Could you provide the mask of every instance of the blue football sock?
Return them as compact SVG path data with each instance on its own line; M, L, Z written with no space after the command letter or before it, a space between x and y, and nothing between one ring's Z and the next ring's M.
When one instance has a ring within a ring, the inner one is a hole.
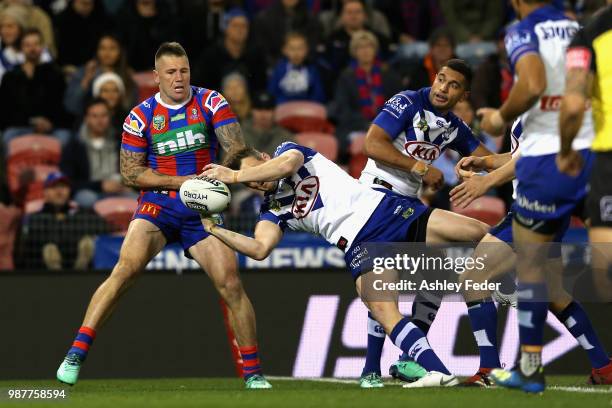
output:
M431 348L422 330L420 329L405 316L403 319L398 322L389 335L394 344L407 354L412 359L418 363L428 371L437 371L446 374L451 374Z
M435 319L441 304L441 300L442 299L431 293L418 292L414 300L412 305L411 320L415 325L421 329L426 337L432 324ZM410 360L409 356L404 352L399 359L403 361Z
M480 368L494 368L501 367L497 345L497 310L493 301L489 298L481 301L467 302L469 316L472 329L479 349L480 359Z
M386 334L383 328L372 316L370 312L368 312L368 334L366 360L365 365L362 372L362 376L371 373L381 374L380 362Z
M542 346L543 342L543 330L547 315L548 308L547 297L547 289L545 283L527 283L519 282L518 287L518 315L520 344L523 346Z
M606 351L600 341L585 311L578 302L572 301L564 310L556 315L561 322L565 325L568 330L576 339L582 347L587 353L593 368L600 368L610 364L610 359Z

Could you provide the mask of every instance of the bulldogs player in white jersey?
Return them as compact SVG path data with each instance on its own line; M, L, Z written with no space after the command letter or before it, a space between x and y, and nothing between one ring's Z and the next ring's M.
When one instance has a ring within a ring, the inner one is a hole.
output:
M576 178L559 173L554 160L560 147L559 128L559 107L565 84L565 51L580 26L546 1L538 0L512 0L512 5L521 21L509 28L504 42L516 80L507 100L499 109L480 109L483 129L492 134L500 134L507 123L520 116L524 135L520 155L514 168L518 182L516 193L517 197L513 210L513 238L518 254L517 261L519 302L518 307L521 354L519 367L514 371L493 370L491 376L498 385L521 389L526 392L541 393L545 388L541 357L544 324L547 316L548 302L545 267L548 252L541 246L550 242L567 227L569 217L586 194L586 186L592 163L592 156L589 150L593 131L590 115L584 122L573 144L574 150L580 153L585 165ZM580 306L573 302L562 312L573 320L578 317L582 320L581 329L588 338L594 332ZM599 347L595 347L597 353L588 353L595 368L610 362Z
M431 86L415 91L407 90L397 94L387 101L371 125L366 136L364 148L368 161L361 174L360 181L376 189L387 189L404 196L416 198L423 183L436 190L444 184L443 173L431 164L447 149L455 150L462 156L483 156L492 154L475 136L467 125L452 112L455 105L469 97L472 74L470 67L461 59L451 59L442 66ZM382 387L380 360L386 334L368 313L368 338L366 358L360 382L363 388ZM413 302L411 315L414 322L427 334L440 306L441 298L430 292L418 292ZM423 370L404 355L390 366L389 371L393 377L409 382L421 375ZM469 242L479 242L482 235L466 237Z
M363 275L370 273L369 267L363 270L364 260L369 256L362 244L366 242L446 242L450 240L462 241L471 236L486 233L487 226L478 221L443 210L427 208L420 200L374 190L352 178L337 165L311 149L287 141L277 149L273 158L250 148L242 149L231 154L225 162L230 168L217 165L206 166L203 175L229 183L241 182L254 189L266 192L253 239L216 226L212 220L203 219L206 230L236 250L256 259L265 259L280 240L286 228L318 234L344 251L346 263L354 278L357 290L366 305L394 343L429 372L416 382L405 385L411 387L456 385L459 381L449 373L430 347L424 334L409 318L402 316L396 302L373 300L362 294Z
M563 270L560 247L555 245L549 252L547 279L549 299L548 308L576 339L586 352L592 365L592 371L588 382L594 385L603 385L612 383L612 378L605 374L612 370L612 364L588 317L578 302L563 287L562 274L558 272ZM490 188L498 187L512 179L514 190L513 195L515 199L518 182L515 177L515 168L524 134L522 130L520 118L513 124L511 133L512 143L511 153L501 154L485 157L470 157L461 159L456 166L457 175L464 182L451 191L451 199L456 206L465 207L475 199L485 194ZM475 250L474 257L486 255L484 271L466 269L460 280L470 279L477 282L494 279L513 270L515 266L516 256L513 248L509 245L513 242L512 225L514 205L511 210L501 222L492 228ZM481 386L489 386L491 382L489 376L491 369L487 363L495 359L499 360L495 333L497 321L495 309L474 311L469 309L467 313L482 314L480 321L493 323L473 328L475 333L481 329L479 336L475 334L481 356L481 363L477 374L466 381ZM473 291L464 293L467 304L488 295L487 293ZM561 242L570 221L568 217L554 237L554 242ZM501 303L515 300L497 293L494 299ZM483 171L488 171L486 175L476 174Z

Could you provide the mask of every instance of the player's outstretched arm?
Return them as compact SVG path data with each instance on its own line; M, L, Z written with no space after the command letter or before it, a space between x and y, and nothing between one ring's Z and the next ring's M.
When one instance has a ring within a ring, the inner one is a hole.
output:
M274 158L266 161L261 164L251 167L245 167L238 170L233 170L220 165L211 163L204 167L204 170L201 176L213 178L228 184L267 181L275 181L295 174L304 162L304 157L302 153L297 150L291 149Z
M244 139L242 133L240 124L236 122L221 126L215 129L215 133L219 142L224 150L228 153L230 150L239 149L245 147Z
M491 172L503 166L512 159L512 155L509 153L482 155L484 156L472 156L464 157L455 165L455 172L460 179L467 177L471 177L475 173L483 171Z
M124 185L131 187L145 190L149 189L172 190L178 190L183 182L194 176L172 176L163 174L147 166L147 152L135 152L122 148L120 151L120 171Z
M262 260L266 258L278 243L282 237L283 233L280 227L272 222L264 220L257 223L254 235L254 239L235 232L217 226L213 219L206 218L202 218L202 220L205 230L222 241L234 250L244 254L256 260Z
M483 176L473 174L471 177L466 177L462 183L451 190L450 195L450 199L453 204L460 208L464 208L477 198L483 195L490 189L501 185L511 180L515 177L515 165L519 155L517 155L509 160L502 166Z

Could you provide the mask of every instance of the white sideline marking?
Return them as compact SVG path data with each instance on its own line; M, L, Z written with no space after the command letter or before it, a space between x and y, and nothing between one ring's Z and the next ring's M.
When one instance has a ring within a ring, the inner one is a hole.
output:
M568 392L589 393L608 394L612 394L612 388L607 387L601 388L591 388L572 386L547 386L546 390L564 391Z
M359 384L358 379L346 379L324 377L318 378L300 378L285 376L266 376L267 379L274 380L299 381L308 381L328 383L348 384L357 385ZM546 390L551 391L559 391L581 393L604 394L612 394L612 388L608 387L597 388L589 387L567 386L547 386ZM400 386L404 383L398 382L385 382L385 386Z

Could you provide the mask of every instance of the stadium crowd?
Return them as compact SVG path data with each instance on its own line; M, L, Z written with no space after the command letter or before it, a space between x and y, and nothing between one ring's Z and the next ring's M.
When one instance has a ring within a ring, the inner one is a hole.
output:
M443 63L456 55L470 62L475 72L470 101L458 104L455 111L493 151L509 151L510 139L494 140L480 130L475 111L482 106L499 107L508 95L513 80L503 46L504 29L515 18L506 0L31 0L1 0L0 5L0 257L0 270L16 266L85 267L91 259L91 235L115 229L97 204L109 197L136 198L136 193L121 185L118 166L122 124L131 107L156 92L151 73L155 51L162 41L178 41L186 47L191 63L191 84L221 91L239 118L247 144L270 154L281 141L293 139L319 150L357 177L366 161L359 146L372 119L388 98L401 90L428 86ZM423 199L440 208L449 208L448 192L457 181L452 169L458 157L448 152L434 164L445 173L445 186L438 192L424 190ZM604 4L604 0L554 0L554 4L579 21ZM238 191L234 213L248 213L260 198ZM502 199L510 201L508 190L497 190ZM43 153L32 159L33 145Z

